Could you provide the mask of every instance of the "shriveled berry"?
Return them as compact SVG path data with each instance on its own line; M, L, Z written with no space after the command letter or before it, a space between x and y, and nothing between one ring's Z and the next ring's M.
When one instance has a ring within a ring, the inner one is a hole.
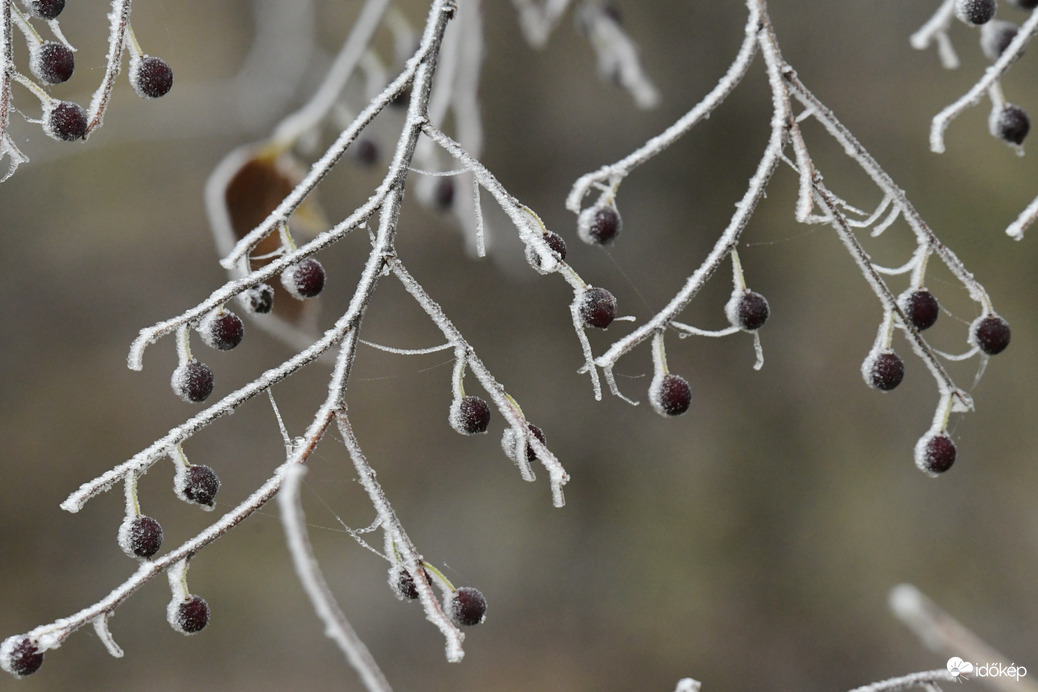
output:
M1020 146L1028 135L1030 127L1030 121L1026 110L1016 104L1006 104L997 114L993 114L990 124L992 134L1002 140L1013 145Z
M183 474L179 475L176 489L179 496L188 501L208 507L213 507L214 499L221 485L218 475L210 467L201 465L190 465Z
M864 361L862 371L866 382L870 387L884 391L894 390L902 382L904 375L904 363L902 358L892 351L876 352Z
M225 309L219 309L212 312L202 320L198 327L198 331L203 341L211 347L220 350L230 350L236 347L242 340L244 333L244 326L242 320L232 312Z
M595 287L590 287L585 290L580 299L579 312L584 328L593 328L606 329L616 317L617 311L617 302L615 297L606 289Z
M993 62L997 61L1018 33L1019 27L1014 23L998 19L994 19L983 25L980 31L980 46L986 57Z
M196 360L192 360L174 370L171 380L173 391L183 400L190 403L200 403L206 400L213 390L214 384L214 376L212 370L206 365Z
M132 62L129 74L131 86L139 96L147 98L158 98L164 96L171 90L173 83L173 72L170 66L163 60L157 57L146 55Z
M44 42L36 47L32 52L30 62L30 69L37 78L46 85L53 85L63 83L70 79L74 71L75 63L73 51L63 43L55 42Z
M458 432L465 435L481 434L487 431L491 416L491 411L488 403L479 397L472 395L467 395L455 400L452 404L449 417L450 425Z
M39 650L38 644L28 637L20 636L16 636L6 639L0 646L0 667L17 678L21 678L35 673L42 666L44 655Z
M667 374L660 378L654 378L650 386L649 394L650 402L655 411L661 415L668 416L676 416L685 413L691 404L692 395L689 383L681 375Z
M288 292L294 297L298 299L312 298L320 294L323 289L325 281L325 272L323 267L316 259L308 258L284 270L281 276L282 283Z
M916 446L915 454L917 466L926 473L936 475L947 471L953 464L956 458L956 448L952 440L945 434L941 433L925 436L920 439Z
M1006 349L1010 342L1011 332L1008 322L999 315L993 314L977 318L971 326L971 342L988 355L997 355Z
M446 597L445 609L449 617L455 624L463 626L472 626L482 623L485 619L487 604L483 594L478 590L472 587L460 587Z
M43 19L50 20L55 19L63 10L65 6L65 0L29 0L28 5L30 10L34 15Z
M997 7L996 0L955 0L954 8L956 16L962 21L967 24L973 26L981 25L986 23L994 17Z
M754 331L761 328L766 322L770 314L769 302L760 294L752 291L745 291L740 295L736 293L726 306L726 312L730 322L735 326L748 331Z
M585 243L592 244L606 245L612 243L618 236L622 229L622 220L616 208L610 205L588 207L583 210L578 217L578 235Z
M898 305L907 320L919 331L926 330L934 325L939 315L939 304L936 298L930 291L920 288L903 293L899 298Z
M125 521L120 527L118 538L118 543L125 553L131 557L149 559L157 553L161 547L163 539L163 530L159 522L152 517L141 515Z
M86 111L76 103L63 101L54 101L44 107L44 131L53 138L62 141L75 141L83 139L86 133L88 122Z
M186 635L195 634L207 626L210 616L210 609L205 599L196 595L190 595L182 601L178 598L171 601L167 609L167 619L170 625L177 631Z
M260 284L251 287L240 294L239 299L247 311L256 314L267 314L272 310L274 297L274 288L267 284Z

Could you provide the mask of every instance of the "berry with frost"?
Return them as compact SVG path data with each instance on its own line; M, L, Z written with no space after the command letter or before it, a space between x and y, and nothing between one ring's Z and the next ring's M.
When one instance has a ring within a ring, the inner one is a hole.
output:
M927 329L934 325L939 315L939 304L936 298L929 290L921 289L910 290L899 297L898 305L905 317L917 330L922 331Z
M390 568L389 575L389 582L393 591L399 600L417 600L419 596L416 584L410 573L401 565L396 565ZM431 584L428 574L423 570L423 577L428 584Z
M931 475L936 475L947 471L953 464L956 458L956 448L952 440L945 434L942 433L924 436L916 445L915 454L916 464L922 470Z
M163 96L171 90L173 83L173 72L170 66L162 59L152 56L143 56L131 65L129 76L131 86L138 95L145 98L158 98Z
M210 467L201 465L190 465L182 475L178 475L176 490L177 494L184 500L211 508L214 503L214 499L221 485L218 475Z
M205 628L209 622L210 612L208 604L201 596L190 595L184 599L174 598L167 607L167 622L177 631L186 635L194 634Z
M144 559L149 559L157 553L161 547L163 539L163 529L157 520L148 516L140 515L124 521L119 530L118 537L118 542L123 551L129 556Z
M745 330L752 331L760 329L766 322L770 314L770 310L768 302L762 295L753 291L746 291L740 294L735 294L726 305L726 314L731 324Z
M1018 33L1019 27L1011 22L995 19L983 25L980 31L980 46L986 57L993 62L997 61Z
M876 353L865 360L862 367L862 372L866 382L870 387L884 391L891 391L900 384L904 376L904 363L901 357L892 351L884 351Z
M563 238L556 233L549 231L545 231L542 237L551 250L557 254L560 260L564 261L566 257L567 247ZM532 247L527 246L525 250L527 261L536 269L541 269L542 264L540 255Z
M994 16L997 8L997 4L996 0L955 0L954 9L956 16L963 22L971 26L975 26L984 24L991 20Z
M537 426L532 424L528 424L528 427L533 436L542 444L546 444L546 439L542 430ZM537 459L537 454L533 447L527 443L526 448L526 456L528 461L532 462Z
M81 140L85 136L88 125L87 112L76 103L63 101L54 101L44 106L43 120L45 133L55 139L62 141L74 141Z
M649 395L650 402L654 410L662 416L676 416L685 413L691 404L692 396L690 385L682 376L671 374L667 374L662 377L654 378L650 386Z
M269 284L260 284L251 287L240 294L239 299L247 311L254 314L267 314L272 310L274 297L274 290Z
M484 622L487 608L487 604L484 596L480 591L472 587L460 587L446 597L445 610L453 623L463 626L472 626Z
M992 115L990 122L990 128L993 135L1009 144L1020 146L1028 135L1030 127L1030 121L1026 110L1016 104L1006 104L1002 109Z
M578 217L578 235L586 244L610 245L618 236L622 229L622 220L616 208L610 205L596 205L584 209Z
M15 636L7 639L0 646L0 665L4 670L18 678L24 677L34 673L42 666L44 655L39 650L37 643L25 636Z
M617 302L615 297L606 289L594 287L588 287L581 296L579 307L579 313L584 327L604 329L608 327L616 317L617 311Z
M39 44L31 51L30 69L37 78L46 85L53 85L63 83L70 79L74 71L75 63L73 51L67 46L61 43L48 41Z
M200 403L206 400L212 392L214 385L214 376L212 371L207 365L193 359L174 370L171 380L173 391L183 400L190 403Z
M325 271L323 267L316 259L307 258L285 269L281 276L282 284L291 295L298 299L312 298L320 294L325 284Z
M242 340L244 333L244 326L242 320L235 314L225 309L220 309L212 312L201 321L198 327L198 331L202 339L208 346L220 350L230 350L236 347Z
M988 355L997 355L1006 349L1010 342L1011 332L1008 322L999 315L992 314L975 319L970 329L970 341Z
M489 426L491 411L488 403L479 397L471 395L467 395L453 401L448 418L453 429L462 434L469 435L485 433Z
M29 0L28 5L30 10L34 15L43 19L50 20L57 18L65 6L65 0Z

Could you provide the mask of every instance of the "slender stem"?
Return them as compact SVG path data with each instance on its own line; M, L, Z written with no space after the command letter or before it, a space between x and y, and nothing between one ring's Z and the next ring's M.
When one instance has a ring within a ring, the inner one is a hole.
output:
M376 662L343 613L323 576L308 537L305 518L299 495L300 482L307 468L303 466L295 466L285 470L282 488L278 497L281 516L289 550L292 557L297 575L312 603L318 616L325 624L325 632L342 650L351 666L355 669L369 692L389 692L391 687Z

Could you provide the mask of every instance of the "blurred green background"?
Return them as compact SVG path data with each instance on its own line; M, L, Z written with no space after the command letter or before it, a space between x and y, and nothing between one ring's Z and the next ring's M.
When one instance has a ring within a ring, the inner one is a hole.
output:
M704 690L766 689L843 690L894 675L945 665L889 614L886 595L896 583L912 582L1016 663L1038 672L1038 522L1035 405L1036 237L1011 242L1001 231L1038 192L1035 158L1019 156L987 133L985 104L952 123L943 156L928 151L929 118L967 89L986 67L970 29L951 30L964 67L951 73L907 42L937 3L773 1L770 10L785 56L907 192L921 213L987 289L1013 329L1012 344L975 385L976 359L950 369L975 398L977 412L952 419L960 459L945 477L930 480L912 465L912 447L929 425L938 394L931 378L898 335L908 372L903 386L885 395L863 385L859 369L882 315L879 305L831 229L794 223L795 176L781 168L739 246L748 283L769 298L773 316L761 333L766 364L756 373L751 338L667 340L671 369L689 378L695 395L690 413L672 421L609 396L594 402L568 318L569 287L528 270L514 233L484 194L492 256L476 261L450 219L411 204L403 214L399 253L537 425L572 476L564 509L553 509L544 475L526 485L499 448L500 418L486 437L463 439L448 428L451 362L444 354L407 358L363 349L348 396L357 434L413 540L456 584L477 586L489 599L487 622L467 632L465 660L448 665L439 632L386 588L384 562L356 544L337 523L366 527L374 517L336 435L324 439L306 479L305 504L316 550L350 620L398 690L670 690L685 675L704 681ZM176 355L169 339L147 351L142 374L126 369L125 353L138 330L196 304L224 280L213 251L201 194L207 175L228 150L258 138L309 94L361 3L316 3L321 53L297 76L242 75L273 89L243 92L234 81L255 39L248 4L191 1L135 7L134 27L146 50L172 63L177 82L167 98L142 103L121 79L105 126L83 146L53 142L15 115L12 130L31 161L1 186L0 421L4 477L0 487L0 634L7 637L74 612L100 598L135 569L114 543L124 504L118 489L71 516L57 506L76 487L143 448L194 412L168 390ZM710 119L626 181L618 198L626 229L617 244L605 250L580 244L563 198L578 175L623 156L674 121L714 85L737 50L746 13L741 3L616 0L663 98L659 109L641 113L623 92L597 79L592 53L568 17L542 52L524 44L511 3L485 2L486 58L482 86L487 167L569 242L571 263L587 281L615 292L622 312L645 320L674 294L723 229L765 145L771 103L759 56L748 79ZM73 635L31 679L0 678L0 690L359 690L357 678L323 632L293 574L273 506L239 527L193 560L189 583L214 609L209 628L187 639L164 623L168 585L156 579L119 608L110 628L127 656L112 660L89 627ZM216 512L234 506L273 471L284 453L269 404L259 399L184 445L192 461L215 467L223 481ZM436 332L389 278L368 310L363 338L414 349L439 343ZM70 3L61 25L79 50L75 78L52 93L85 104L103 69L105 18L91 3ZM171 547L214 519L172 497L170 463L160 463L140 481L143 511L161 520ZM253 328L234 353L197 352L216 371L219 396L290 355L286 348ZM880 196L819 128L808 124L809 146L830 187L864 209ZM932 332L936 347L958 353L977 310L947 272L934 265L927 281L947 309ZM327 324L350 294L367 242L359 233L320 257L330 271L321 320ZM317 363L274 390L291 433L300 434L323 395L327 369ZM318 192L330 219L339 219L369 194L379 175L343 161ZM720 328L731 279L725 269L686 312L686 322ZM617 379L628 396L642 399L651 374L650 352L643 346L620 362ZM1005 80L1006 98L1038 113L1031 54ZM900 265L912 248L903 222L867 245L878 261ZM254 47L259 55L306 50L286 30ZM631 326L590 334L597 354ZM16 85L15 103L32 117L31 95ZM403 10L420 23L423 3L408 2ZM1003 6L999 17L1021 22L1023 14Z

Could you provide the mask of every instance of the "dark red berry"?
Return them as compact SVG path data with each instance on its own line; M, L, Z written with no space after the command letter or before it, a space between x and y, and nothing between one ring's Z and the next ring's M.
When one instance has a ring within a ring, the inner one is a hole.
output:
M167 612L168 621L174 629L186 635L197 633L207 626L210 615L210 609L205 599L195 595L191 595L182 601L175 600L171 602Z
M491 416L491 411L487 402L477 396L466 395L452 403L450 414L450 424L457 432L466 435L485 433L488 428Z
M244 291L239 297L246 310L255 314L265 314L270 312L273 306L274 294L274 288L267 284L259 284Z
M433 190L433 200L437 208L443 211L449 210L452 207L455 195L455 185L452 178L445 176L439 176L436 181Z
M938 301L932 293L925 289L916 289L903 294L899 299L899 306L906 319L919 331L926 330L935 324L940 312Z
M147 98L160 98L169 92L173 84L173 72L170 66L162 59L152 56L144 56L139 59L132 61L129 77L132 88L139 96Z
M31 11L34 15L47 20L55 19L61 13L65 6L65 0L30 0L28 4Z
M140 515L126 522L120 527L119 538L120 547L130 556L144 559L148 559L155 555L161 547L163 539L163 529L157 520L148 516Z
M994 17L997 7L996 0L955 0L954 10L957 16L960 20L969 25L973 26L985 24Z
M351 146L350 150L355 160L359 163L365 166L372 166L379 162L380 154L378 144L373 139L367 138L363 138L355 141Z
M460 587L448 596L445 609L453 622L458 625L465 626L472 626L482 623L485 619L487 604L483 594L478 590L472 587Z
M1017 146L1021 145L1029 133L1030 121L1027 112L1020 106L1013 104L1006 104L991 121L991 130L993 135L1006 142Z
M0 665L5 670L16 677L21 678L35 673L42 665L44 656L36 643L27 637L11 637L3 642L0 647L3 657L0 661Z
M614 206L594 206L584 209L578 218L578 235L585 243L603 245L612 243L618 236L622 229L622 219Z
M58 42L44 42L36 47L32 52L30 64L30 68L35 76L46 85L53 85L62 83L70 79L74 71L75 63L73 51L67 46Z
M770 314L769 302L760 294L752 291L745 291L733 306L732 313L729 317L731 322L742 329L752 331L759 329L765 324Z
M654 378L649 394L651 406L659 413L665 416L676 416L685 413L690 405L692 397L690 385L683 377L672 374L668 374L660 378Z
M221 485L219 478L215 472L209 467L201 465L191 465L186 469L184 474L178 478L177 493L185 500L205 506L212 507L214 503L214 499Z
M606 329L616 317L617 311L617 302L615 297L606 289L594 287L590 287L585 290L580 299L579 312L584 328L593 328Z
M982 26L980 33L980 43L982 51L992 62L997 61L1018 33L1019 27L1011 22L995 19Z
M983 352L989 355L997 355L1006 349L1010 342L1011 332L1008 322L1000 316L992 314L978 318L971 326L971 338L974 344L980 348Z
M173 391L183 400L190 403L202 403L212 393L214 385L214 376L212 370L206 365L196 360L192 360L184 365L177 368L173 373L171 380Z
M566 257L567 247L563 238L557 234L551 231L545 231L542 237L552 251L558 255L560 260L564 261ZM542 267L541 257L532 247L526 246L526 256L528 261L534 268L539 269Z
M47 105L44 110L44 131L52 138L63 141L75 141L83 139L86 133L88 122L86 111L80 106L72 102L56 101Z
M242 320L235 314L225 309L219 309L206 316L199 325L198 331L203 341L211 347L220 350L230 350L236 347L242 340L244 333L244 326Z
M409 572L401 565L396 565L390 569L389 576L389 581L392 588L397 597L401 600L417 600L419 596L415 580ZM427 584L431 584L428 574L423 569L423 575Z
M528 428L534 437L544 445L546 442L546 438L542 430L537 426L532 424L528 424ZM526 448L526 456L528 461L532 462L537 459L537 454L533 447L527 443Z
M872 387L884 391L894 390L902 381L904 376L904 363L901 357L892 351L884 351L866 359L862 369L867 384Z
M320 294L323 289L325 281L325 272L322 265L314 258L306 258L297 264L285 269L281 276L282 283L289 293L298 299L312 298Z
M937 434L922 438L917 445L916 454L916 462L920 469L931 474L938 474L946 471L954 464L956 457L956 448L952 440L946 434Z

